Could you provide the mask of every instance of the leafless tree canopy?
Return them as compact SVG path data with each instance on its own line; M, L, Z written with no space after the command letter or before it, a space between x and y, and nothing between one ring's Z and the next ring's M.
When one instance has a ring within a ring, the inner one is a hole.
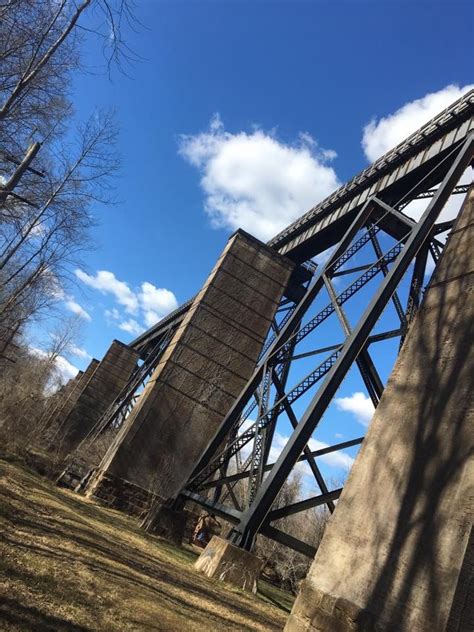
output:
M259 534L257 539L255 553L265 561L265 572L268 579L294 594L298 591L300 583L306 576L312 561L311 559L289 548ZM317 549L321 541L325 528L330 517L329 511L323 507L318 507L290 516L275 522L274 526L281 530L302 540ZM275 504L275 509L300 501L303 497L303 481L299 472L295 472L291 478L287 480L278 497Z
M30 447L41 445L41 420L47 418L47 414L63 395L62 379L57 367L57 359L68 351L77 342L80 326L77 316L73 316L58 324L50 334L42 350L34 348L19 336L8 348L9 361L2 364L2 378L0 382L0 444L11 453L25 454Z
M133 13L127 0L58 0L10 0L0 6L0 337L4 344L28 321L62 298L69 270L82 250L89 245L89 231L93 223L92 208L96 202L111 202L112 179L119 165L114 148L117 132L112 112L93 113L86 123L75 123L69 95L73 74L81 71L81 47L93 37L100 40L108 70L114 62L120 69L131 56L122 37L124 25L133 26Z
M132 57L123 38L124 28L135 26L129 0L4 0L0 5L0 374L0 432L4 441L14 439L25 446L29 444L47 407L52 405L51 393L57 385L57 359L71 343L77 332L77 326L68 319L48 336L44 352L35 351L28 335L28 326L35 318L51 314L51 307L67 297L71 270L90 243L90 230L97 215L96 204L113 202L113 179L119 166L115 148L117 129L112 112L91 112L87 121L76 121L71 96L71 85L75 74L85 71L80 61L83 47L98 39L103 52L102 68L109 73L113 65L121 69Z
M18 144L25 141L25 135L37 133L44 138L48 137L62 120L70 114L70 104L68 98L71 74L80 68L80 50L85 34L91 33L100 39L108 69L114 62L120 68L134 57L124 41L123 32L124 26L134 27L135 21L130 0L84 0L77 2L70 0L9 0L0 7L0 120L3 124L2 135L8 132L10 140L16 146L20 154L23 148Z

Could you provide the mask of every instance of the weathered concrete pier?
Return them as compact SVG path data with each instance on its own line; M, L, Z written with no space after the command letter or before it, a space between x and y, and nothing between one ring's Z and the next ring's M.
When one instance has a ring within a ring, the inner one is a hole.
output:
M59 459L63 458L72 453L87 436L103 414L128 381L137 363L139 356L137 352L121 342L114 340L101 361L93 359L82 376L75 382L69 395L48 420L46 434L49 450L53 451Z
M294 264L242 230L232 236L203 287L196 297L147 384L143 394L91 480L86 494L112 506L134 513L142 512L152 493L164 498L172 497L188 478L200 454L214 434L222 418L251 375Z
M339 632L379 630L383 632L466 632L473 629L474 617L473 573L474 463L473 459L474 431L473 397L474 387L474 357L472 351L474 335L474 188L464 205L411 330L402 349L331 521L285 628L289 632Z

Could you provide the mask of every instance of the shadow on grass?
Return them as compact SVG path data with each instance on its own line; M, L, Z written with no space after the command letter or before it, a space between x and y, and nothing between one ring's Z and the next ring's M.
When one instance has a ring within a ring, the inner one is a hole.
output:
M17 628L23 630L30 630L34 632L91 632L91 629L74 624L68 621L54 616L48 615L36 608L26 606L13 599L4 598L0 598L0 620Z
M175 547L143 532L131 519L117 512L95 506L67 492L59 491L48 482L37 479L35 475L21 472L11 486L2 485L0 492L4 500L2 514L15 527L2 534L8 546L24 552L25 556L38 555L52 560L52 564L63 569L71 568L78 561L106 586L124 591L133 590L138 598L145 598L158 604L163 608L178 621L194 622L203 627L207 624L222 629L236 629L236 615L248 619L249 625L239 624L239 629L254 629L249 623L256 623L268 630L281 628L282 622L278 614L260 612L254 598L238 591L229 590L220 583L210 581L195 573L190 566L196 557L193 552ZM68 577L58 579L49 575L40 577L12 568L4 568L10 577L27 584L33 582L43 593L80 606L91 612L93 606L86 594L80 595L73 573ZM150 555L130 541L131 536L139 537L139 543L156 550L156 555ZM14 602L0 612L0 617L6 622L11 614ZM264 595L267 601L288 612L287 608L269 595ZM115 605L105 592L107 608ZM30 501L25 504L23 492L26 488ZM126 622L130 625L132 613L126 612ZM37 625L44 625L40 616L48 617L40 612ZM19 534L26 532L30 537L30 542ZM68 628L51 626L50 630L64 630ZM33 618L35 608L27 615ZM28 607L18 604L17 610ZM51 503L57 506L51 512ZM175 593L183 591L183 597ZM75 547L68 551L69 544Z

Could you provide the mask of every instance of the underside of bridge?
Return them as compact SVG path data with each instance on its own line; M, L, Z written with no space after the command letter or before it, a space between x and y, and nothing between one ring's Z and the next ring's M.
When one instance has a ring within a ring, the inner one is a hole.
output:
M370 630L377 624L384 630L461 630L473 611L464 586L473 585L466 570L470 520L466 507L468 488L467 450L473 446L467 423L470 400L468 353L472 319L468 306L472 269L472 194L457 220L440 214L456 200L461 202L470 188L466 178L474 157L474 95L471 91L265 244L240 231L232 236L200 293L124 348L110 375L104 357L101 381L97 377L101 364L68 388L63 410L51 413L52 445L59 449L73 435L62 481L113 506L146 515L146 527L160 532L160 521L179 531L190 501L223 518L229 526L226 542L210 542L204 572L222 575L222 561L232 559L232 568L260 568L251 562L255 539L260 533L313 558L315 547L285 530L285 518L324 505L334 515L288 626L292 630ZM331 427L333 437L340 429L331 408L336 392L350 377L369 397L376 414L365 439L362 433L332 444L318 440L319 429ZM345 490L331 485L324 471L324 460L337 453L350 462L363 442ZM280 492L296 467L312 478L304 498L287 505L279 503ZM79 432L80 402L101 401ZM416 222L403 211L413 201L425 207Z

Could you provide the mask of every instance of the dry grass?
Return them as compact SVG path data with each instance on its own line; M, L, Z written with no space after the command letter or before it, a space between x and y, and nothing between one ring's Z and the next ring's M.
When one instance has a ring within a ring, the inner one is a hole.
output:
M277 591L264 585L261 597L253 597L224 584L206 579L191 568L195 557L191 551L174 547L141 531L133 520L118 512L102 508L72 493L63 491L10 459L1 459L0 464L0 623L0 630L69 631L102 630L106 631L153 630L282 630L292 600Z

